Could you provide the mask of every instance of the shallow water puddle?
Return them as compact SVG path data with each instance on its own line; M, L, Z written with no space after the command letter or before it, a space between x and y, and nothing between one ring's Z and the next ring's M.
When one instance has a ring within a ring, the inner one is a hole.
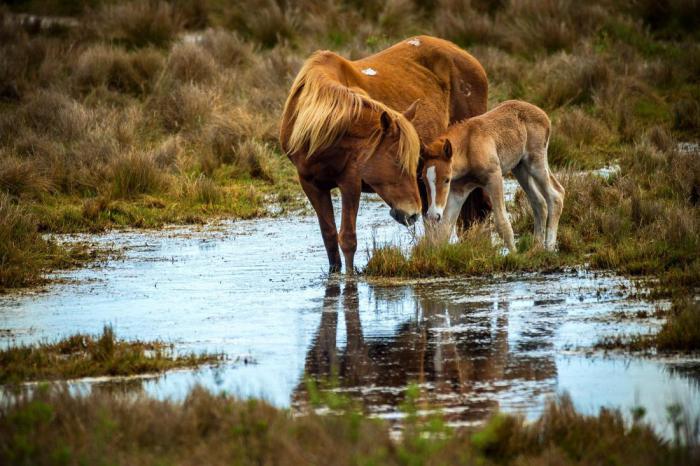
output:
M658 304L636 299L635 285L622 277L582 272L481 279L420 280L390 285L325 277L326 257L315 216L231 222L198 228L176 228L155 232L129 231L87 238L98 243L124 248L124 256L100 266L59 274L66 282L50 286L47 292L0 296L0 344L34 342L79 332L98 333L104 324L112 323L120 337L173 341L181 351L222 351L231 359L220 367L172 372L160 378L107 382L99 378L83 384L113 390L141 390L159 397L182 397L194 383L243 396L262 397L279 406L300 406L307 400L305 379L338 375L338 391L361 398L369 411L388 419L401 418L400 405L408 383L419 383L430 406L440 408L452 424L466 424L482 420L494 410L517 411L535 418L548 397L568 390L578 408L591 413L606 405L627 409L641 404L648 410L648 418L663 430L667 429L666 406L677 402L687 406L700 406L700 365L697 360L635 359L592 352L590 347L607 334L653 331L659 320L619 318L645 310L649 316ZM384 204L364 197L359 223L358 266L364 265L371 242L393 241L408 246L413 235L392 221Z

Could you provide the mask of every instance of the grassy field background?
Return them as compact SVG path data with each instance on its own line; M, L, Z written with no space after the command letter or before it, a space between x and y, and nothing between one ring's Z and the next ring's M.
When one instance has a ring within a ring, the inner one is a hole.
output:
M151 1L139 2L32 0L10 2L2 8L0 67L0 287L11 287L37 283L46 269L72 263L82 256L49 243L38 233L92 231L124 226L155 227L167 222L200 222L221 216L244 218L266 215L265 205L273 201L285 207L298 203L299 191L292 168L277 145L279 115L291 80L305 58L315 49L330 48L352 59L366 56L413 34L429 33L454 41L480 59L490 77L490 105L515 97L543 106L555 123L549 158L554 169L567 171L564 181L568 196L562 222L559 257L543 257L539 253L507 260L495 259L488 247L478 269L522 269L585 262L630 273L654 274L685 288L699 280L700 158L696 144L700 131L700 52L695 21L700 10L696 0L575 2L564 0L389 2L246 0L232 3L214 0ZM420 248L409 257L398 258L395 250L378 251L368 269L369 274L410 275L469 273L476 268L466 255L481 254L450 246L445 249ZM610 164L620 164L620 172L608 179L572 175L575 170L598 168ZM515 231L530 231L531 217L523 197L518 197L515 215ZM30 13L54 17L41 21L22 15ZM521 251L528 250L529 235L522 235Z
M503 257L482 224L466 233L459 244L436 245L424 240L407 253L390 245L375 248L366 271L368 275L403 277L547 270L581 264L652 278L656 294L674 297L674 304L663 330L653 339L600 342L602 347L693 351L700 343L700 308L695 297L700 279L700 85L700 2L693 0L540 0L346 1L202 0L116 2L103 0L13 0L0 5L0 290L40 283L48 270L80 264L94 256L80 248L68 248L46 238L45 233L94 232L123 227L158 227L166 223L202 222L222 217L249 218L269 214L265 205L275 203L288 210L303 205L293 169L279 149L276 130L286 93L303 60L314 50L328 48L355 60L416 34L432 34L454 41L481 60L490 78L489 106L515 97L544 107L555 123L549 161L567 190L558 255L531 249L531 214L522 195L509 207L519 236L518 253ZM183 403L98 392L80 397L62 389L40 388L0 406L0 462L10 464L449 464L698 464L698 422L683 417L679 406L668 410L675 438L663 440L643 423L643 410L632 413L631 423L619 412L604 410L597 416L578 415L567 397L552 403L534 424L500 414L478 429L452 431L438 418L422 418L410 392L406 396L406 426L400 441L391 440L387 424L363 416L346 401L317 393L314 404L336 414L299 416L255 400L244 402L194 389ZM75 341L101 370L117 368L129 373L150 348L104 336ZM64 348L58 343L34 348L10 348L2 356L21 370L17 378L52 377L53 359L45 351ZM581 172L609 165L620 166L607 177ZM84 375L83 361L67 366L67 373ZM24 369L29 353L37 360L31 375Z

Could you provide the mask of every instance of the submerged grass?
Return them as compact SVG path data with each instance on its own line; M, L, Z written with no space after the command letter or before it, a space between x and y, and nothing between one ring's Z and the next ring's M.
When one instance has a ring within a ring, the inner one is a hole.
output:
M681 427L686 423L679 411L674 418L679 426L674 443L663 440L643 421L643 411L638 410L631 423L618 411L603 408L597 416L579 415L567 395L548 403L541 417L534 422L526 422L522 417L498 414L480 428L454 430L446 426L439 415L427 419L419 415L415 399L408 392L404 406L406 421L400 440L393 440L387 423L365 416L356 410L334 404L333 414L319 416L312 411L301 415L273 407L262 401L240 401L225 395L214 395L201 388L194 388L182 402L154 400L146 396L118 397L96 391L86 396L71 395L67 389L43 388L28 394L18 395L0 408L0 460L7 464L98 464L109 458L110 464L333 464L337 465L368 464L404 465L431 464L497 465L504 464L579 464L691 465L696 462L700 453L692 429L685 434Z
M660 329L657 333L647 334L617 335L606 337L596 344L596 348L608 350L648 351L654 349L659 351L674 352L680 351L685 352L696 352L700 350L700 302L693 298L686 297L675 301L665 316L665 320Z
M174 353L173 345L158 341L147 342L139 341L128 341L117 338L111 326L105 326L101 335L94 336L82 334L75 334L56 342L33 345L11 346L0 350L0 384L14 384L28 381L65 379L95 376L126 376L165 371L176 368L191 367L219 362L223 356L209 353L179 355Z

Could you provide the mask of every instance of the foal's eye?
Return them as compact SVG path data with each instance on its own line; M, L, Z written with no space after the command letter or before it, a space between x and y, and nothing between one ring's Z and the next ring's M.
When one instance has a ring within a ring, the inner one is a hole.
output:
M449 179L451 178L446 178L444 182L445 184L449 184L451 180Z

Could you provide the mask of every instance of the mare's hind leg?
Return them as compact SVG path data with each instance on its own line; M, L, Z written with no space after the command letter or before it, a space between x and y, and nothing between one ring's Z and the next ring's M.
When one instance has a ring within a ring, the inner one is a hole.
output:
M562 212L565 193L564 189L551 174L548 167L546 155L546 148L538 153L530 154L527 166L527 171L534 179L538 187L545 198L548 212L546 226L545 248L551 251L555 250L558 226L560 217Z
M489 176L485 189L486 193L490 196L493 208L494 219L497 231L503 240L506 246L511 252L515 250L514 236L511 224L507 217L504 198L503 187L503 177L499 169L495 169Z
M338 244L338 237L330 191L321 189L316 186L311 182L300 177L300 183L304 191L315 210L317 215L326 251L328 256L330 273L339 272L342 266Z
M544 247L545 239L545 231L547 219L547 205L545 200L536 185L535 181L528 173L522 161L512 171L526 195L533 212L534 222L534 235L535 243Z

